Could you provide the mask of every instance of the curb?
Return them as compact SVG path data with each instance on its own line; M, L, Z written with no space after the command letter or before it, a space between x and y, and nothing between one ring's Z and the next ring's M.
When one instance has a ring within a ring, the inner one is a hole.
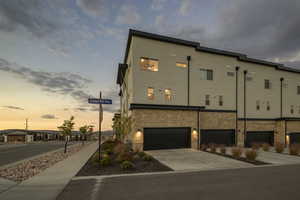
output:
M64 147L50 151L40 154L24 159L11 163L1 166L0 165L0 170L14 166L24 162L28 161L44 156L48 154L54 153L59 151L64 150ZM80 145L78 144L72 144L69 146L68 147L75 145Z

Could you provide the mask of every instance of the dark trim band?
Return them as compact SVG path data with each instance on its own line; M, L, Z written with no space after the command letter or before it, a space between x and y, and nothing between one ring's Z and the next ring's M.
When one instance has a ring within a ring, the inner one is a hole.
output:
M174 105L170 105L152 104L130 104L130 110L137 109L151 109L168 110L189 110L198 111L203 109L206 107L196 106L186 106Z
M236 110L226 110L212 109L203 109L205 110L201 110L201 112L219 112L232 113L236 113Z

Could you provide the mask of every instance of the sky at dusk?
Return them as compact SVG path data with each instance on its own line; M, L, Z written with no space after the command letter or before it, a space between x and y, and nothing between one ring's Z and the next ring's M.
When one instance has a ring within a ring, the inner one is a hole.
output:
M98 111L97 107L87 104L87 97L96 97L101 89L105 98L113 98L113 106L105 106L103 130L111 129L113 113L117 111L119 106L118 88L116 84L117 64L123 61L128 32L129 28L141 30L199 42L201 45L244 53L252 57L283 63L291 67L300 68L300 0L283 0L183 0L0 0L0 129L25 128L25 119L29 118L29 129L49 129L56 130L61 123L72 115L75 116L76 128L85 124L93 124L97 129Z

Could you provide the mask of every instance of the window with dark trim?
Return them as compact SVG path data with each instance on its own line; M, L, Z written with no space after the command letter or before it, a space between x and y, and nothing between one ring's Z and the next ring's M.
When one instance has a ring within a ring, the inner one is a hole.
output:
M158 71L158 63L159 63L157 59L148 58L144 57L141 57L140 60L140 68L145 71L149 71L156 72Z
M223 106L223 96L219 96L219 106Z
M300 86L297 86L297 94L300 95Z
M294 114L294 106L292 104L290 110L291 114Z
M258 99L256 102L256 110L260 110L260 101Z
M234 77L235 76L235 72L229 71L227 72L227 76Z
M203 80L213 80L213 70L207 69L200 69L200 79Z
M154 100L154 88L152 87L148 87L147 90L147 96L149 100Z
M266 79L264 81L264 88L266 89L270 89L271 87L271 85L270 80Z
M208 105L206 106L210 105L210 95L205 95L205 105Z
M267 101L267 108L266 106L267 111L270 111L270 103L271 102Z

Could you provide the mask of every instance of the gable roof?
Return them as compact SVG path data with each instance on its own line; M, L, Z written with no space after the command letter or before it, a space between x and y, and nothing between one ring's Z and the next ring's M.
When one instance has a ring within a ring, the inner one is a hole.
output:
M140 31L139 30L129 29L129 31L126 49L123 63L125 64L127 60L132 39L133 36L136 36L154 40L171 43L181 45L187 46L194 47L196 51L200 51L227 56L234 57L241 61L246 62L265 65L265 66L274 67L279 70L287 71L289 72L300 73L300 70L298 69L293 68L284 66L284 64L276 63L268 61L252 58L250 58L245 54L224 50L206 47L205 46L201 46L199 42L190 41L171 37L152 33ZM117 79L117 83L119 84L119 79ZM119 76L119 71L118 72L118 78ZM120 70L120 64L119 66L119 70Z

